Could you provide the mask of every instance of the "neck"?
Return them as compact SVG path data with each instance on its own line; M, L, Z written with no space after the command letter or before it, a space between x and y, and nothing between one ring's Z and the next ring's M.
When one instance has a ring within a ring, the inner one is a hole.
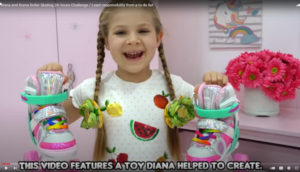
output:
M116 75L123 80L130 82L134 82L137 83L145 81L151 77L152 71L151 72L150 68L143 69L143 70L137 73L132 73L119 68L118 69L116 72Z

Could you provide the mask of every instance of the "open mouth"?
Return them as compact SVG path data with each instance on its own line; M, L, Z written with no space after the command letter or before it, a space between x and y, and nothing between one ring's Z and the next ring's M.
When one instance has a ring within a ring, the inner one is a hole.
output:
M130 52L125 52L124 54L127 59L132 60L137 60L141 58L143 56L144 52L142 51L134 51Z

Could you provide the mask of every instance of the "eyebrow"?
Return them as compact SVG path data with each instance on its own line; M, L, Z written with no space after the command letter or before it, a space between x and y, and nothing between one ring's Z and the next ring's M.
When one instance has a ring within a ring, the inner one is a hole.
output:
M112 28L114 29L119 28L128 27L125 25L117 25ZM149 26L151 25L147 23L142 23L144 24L139 24L138 27Z

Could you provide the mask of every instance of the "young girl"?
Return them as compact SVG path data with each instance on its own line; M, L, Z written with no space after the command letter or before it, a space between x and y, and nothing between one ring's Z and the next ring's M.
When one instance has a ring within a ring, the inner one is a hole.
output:
M120 159L131 161L155 161L167 154L169 160L180 160L180 148L177 128L171 129L166 125L164 117L164 108L167 103L181 96L192 97L194 88L193 86L183 80L178 76L170 75L166 61L162 42L163 32L158 12L154 6L148 5L152 3L148 0L126 1L122 1L113 1L101 12L97 43L98 55L96 77L87 79L70 92L71 98L65 101L63 105L68 115L68 120L69 124L80 118L79 107L87 98L93 99L98 103L100 107L106 107L106 110L102 112L104 124L102 128L97 129L97 134L93 159L98 160ZM105 47L109 50L114 60L118 65L118 70L102 75L102 66L105 56L104 51ZM225 85L228 82L226 76L216 72L209 72L204 77L204 81L213 84ZM156 49L158 50L164 72L150 69L149 65L154 56ZM37 70L58 70L62 71L62 67L58 64L54 63L50 63ZM113 4L149 4L145 7L121 7ZM149 135L143 130L152 130L152 135Z

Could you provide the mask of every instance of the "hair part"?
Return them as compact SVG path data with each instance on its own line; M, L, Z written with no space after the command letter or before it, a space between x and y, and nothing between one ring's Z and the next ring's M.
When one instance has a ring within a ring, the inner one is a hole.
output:
M114 0L109 3L110 5L104 8L99 18L99 28L97 42L97 63L96 78L94 95L94 99L99 105L98 99L99 101L99 95L101 87L101 81L102 69L105 56L105 39L108 35L108 28L110 16L114 11L123 7L116 7L110 4L126 3L127 4L136 4L153 3L149 0ZM103 160L105 154L106 148L106 139L105 124L99 129L98 127L97 131L94 149L93 159L98 161ZM171 154L178 160L180 160L180 145L178 132L178 128L170 129L168 126L168 145L170 148ZM160 57L170 95L171 101L175 99L175 93L170 75L167 64L162 42L158 48L159 56ZM153 14L153 20L156 32L158 35L162 30L162 26L158 12L154 5L151 7L138 7L143 8L149 11Z

